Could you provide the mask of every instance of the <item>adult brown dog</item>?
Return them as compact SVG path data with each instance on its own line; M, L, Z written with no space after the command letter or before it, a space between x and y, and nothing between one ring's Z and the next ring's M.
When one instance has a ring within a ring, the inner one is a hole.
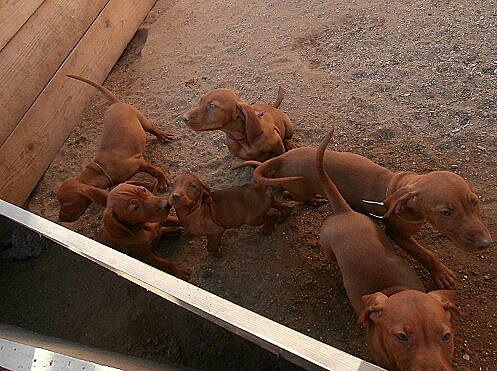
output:
M173 181L172 191L169 197L169 201L173 206L180 222L185 230L196 236L208 236L207 250L215 256L220 256L219 244L225 230L239 227L243 225L258 226L263 225L263 233L270 234L274 228L275 218L268 215L269 209L274 208L280 211L281 216L278 220L282 220L289 215L290 209L274 199L271 187L255 184L248 184L238 187L233 187L221 190L211 191L193 174L182 174Z
M436 171L421 175L410 172L393 172L359 155L347 152L326 151L324 156L327 174L331 177L346 201L354 210L375 216L383 214L381 218L386 226L387 234L400 246L422 263L430 272L439 288L455 288L455 273L441 263L433 253L419 244L413 237L421 228L425 222L429 223L459 247L468 251L479 251L490 246L492 239L488 230L481 219L478 203L478 198L468 183L461 176L445 171ZM255 161L247 161L236 167L248 165L257 166L253 175L256 182L267 185L281 185L295 199L301 201L309 201L324 193L314 165L316 153L316 149L311 147L300 147L261 164ZM293 180L301 175L303 180Z
M178 220L174 217L168 219L171 207L166 198L157 197L145 187L127 183L122 183L111 190L108 194L107 205L103 214L102 225L96 236L98 240L107 245L158 268L170 273L180 278L188 280L190 274L189 270L180 268L173 262L158 256L153 252L163 234L178 232L178 227L166 227L162 225L168 220Z
M160 141L169 141L173 139L171 134L160 131L151 120L147 118L135 108L128 104L120 102L108 89L90 80L74 75L67 76L87 83L99 90L112 104L105 112L103 120L103 131L101 141L94 160L85 166L84 170L77 176L69 178L61 184L58 190L57 197L61 206L59 214L59 220L65 222L74 222L80 217L92 202L105 206L106 193L104 189L114 186L129 179L138 172L147 172L158 180L158 190L165 190L169 182L169 177L159 168L153 165L143 158L146 142L145 131L155 135Z
M289 141L293 134L293 127L289 117L278 109L284 93L280 87L277 99L273 106L265 104L258 104L250 105L238 97L231 89L214 89L202 96L197 106L193 108L182 117L184 121L193 131L203 131L222 130L226 135L228 148L231 154L246 160L255 160L262 161L281 154L292 147Z
M323 165L323 155L333 132L332 130L324 140L316 154L316 168L323 190L330 202L333 214L326 219L321 229L320 240L322 249L328 258L337 260L348 296L358 316L358 322L366 327L370 352L377 363L390 370L451 370L453 355L453 336L451 326L451 312L457 311L453 303L454 292L450 290L442 290L426 293L421 282L412 269L398 256L393 252L393 244L382 229L366 216L352 210L328 176Z

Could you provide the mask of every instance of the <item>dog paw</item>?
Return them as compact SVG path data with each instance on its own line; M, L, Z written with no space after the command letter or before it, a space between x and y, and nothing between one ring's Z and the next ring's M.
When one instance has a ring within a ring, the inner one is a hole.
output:
M175 136L172 134L164 132L162 132L156 137L160 140L159 141L166 143L164 142L170 142L176 140Z
M431 272L433 278L438 288L443 289L456 289L456 274L450 269L441 263L436 269Z

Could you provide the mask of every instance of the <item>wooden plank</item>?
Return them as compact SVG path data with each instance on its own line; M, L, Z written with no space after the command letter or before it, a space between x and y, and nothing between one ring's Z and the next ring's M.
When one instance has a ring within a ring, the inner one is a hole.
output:
M109 0L46 0L29 19L0 53L0 124L0 146L4 143L7 138L70 53L78 42L95 20Z
M0 197L17 204L24 203L78 120L89 98L96 93L95 89L65 76L69 73L77 74L101 83L110 71L131 38L155 2L155 0L111 0L107 5L52 79L0 149Z
M5 46L29 18L38 8L42 4L44 0L0 0L0 50L2 50Z
M307 369L324 369L340 371L360 370L365 371L381 370L383 369L282 325L159 270L57 224L4 201L0 199L0 214L38 233L84 257L106 268L136 284L221 326L298 365Z

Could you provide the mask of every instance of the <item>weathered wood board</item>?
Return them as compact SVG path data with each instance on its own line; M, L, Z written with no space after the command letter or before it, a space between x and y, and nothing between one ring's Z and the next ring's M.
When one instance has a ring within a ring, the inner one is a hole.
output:
M69 73L80 75L100 83L104 80L141 23L155 2L155 0L111 0L106 6L25 115L5 142L0 148L0 197L18 205L23 205L78 120L89 98L95 93L95 89L65 76Z
M9 41L29 18L38 8L42 4L44 0L0 0L0 50L2 50Z
M0 53L0 146L4 143L16 126L81 38L92 24L109 0L45 0L36 11L19 30Z

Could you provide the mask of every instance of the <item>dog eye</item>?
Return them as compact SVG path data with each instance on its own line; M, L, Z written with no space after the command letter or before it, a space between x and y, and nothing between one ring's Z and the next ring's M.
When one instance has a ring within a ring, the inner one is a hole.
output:
M452 210L448 209L444 209L439 211L439 214L444 217L450 217L452 214Z
M441 340L442 338L442 341L447 342L451 339L451 333L449 332L447 333L446 333L442 336Z
M197 186L193 184L190 184L189 187L189 189L193 190L197 190Z
M209 103L207 107L208 109L212 110L216 108L216 105L212 103Z
M404 333L402 332L398 332L400 333L395 333L394 335L398 341L403 342L407 342L409 340L408 336Z

